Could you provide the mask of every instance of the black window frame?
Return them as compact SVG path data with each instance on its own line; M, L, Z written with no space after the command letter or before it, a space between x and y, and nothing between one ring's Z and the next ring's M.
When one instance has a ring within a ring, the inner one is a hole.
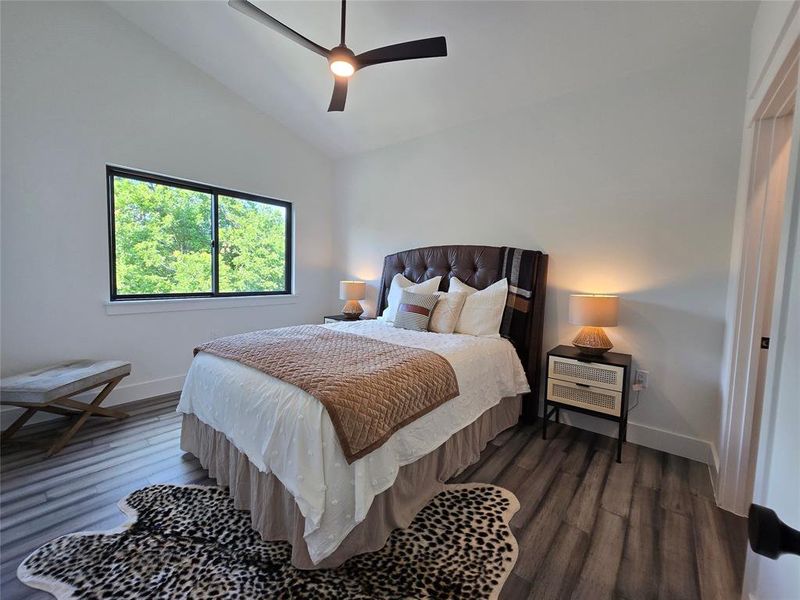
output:
M164 299L237 297L270 296L292 295L293 291L293 206L291 202L225 188L118 166L106 165L107 206L108 210L110 296L111 301L159 300ZM114 180L116 176L152 183L170 186L210 194L212 201L211 213L212 227L211 252L211 274L212 288L210 293L200 292L156 294L117 294L114 195ZM219 195L242 200L258 202L284 208L286 212L285 243L285 289L273 291L235 292L219 292L219 236L218 207Z

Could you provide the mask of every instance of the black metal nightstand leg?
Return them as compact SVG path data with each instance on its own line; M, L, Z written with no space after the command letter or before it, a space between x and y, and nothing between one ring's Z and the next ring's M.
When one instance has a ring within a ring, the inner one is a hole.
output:
M617 457L616 462L621 463L622 446L624 442L625 434L625 421L621 419L619 423L618 439L617 448Z
M543 416L542 439L546 439L548 416L547 403L548 402L544 401Z

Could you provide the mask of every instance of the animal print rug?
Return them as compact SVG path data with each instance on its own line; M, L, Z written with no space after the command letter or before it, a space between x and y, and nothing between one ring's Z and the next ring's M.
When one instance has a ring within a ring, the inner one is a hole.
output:
M515 562L519 550L507 523L520 506L515 496L505 489L485 484L450 485L421 510L408 529L394 531L382 550L352 558L336 570L298 571L290 565L290 545L285 542L266 542L251 528L249 513L236 509L226 490L218 487L155 485L135 491L119 503L120 509L132 519L119 529L106 532L81 532L52 540L28 556L19 567L16 575L27 585L50 592L58 598L310 598L317 599L496 598Z

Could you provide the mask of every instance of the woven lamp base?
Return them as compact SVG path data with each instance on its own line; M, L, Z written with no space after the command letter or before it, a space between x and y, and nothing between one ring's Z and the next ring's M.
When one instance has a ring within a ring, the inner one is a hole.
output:
M597 356L603 354L613 348L613 345L601 327L591 327L587 326L582 328L572 342L573 346L579 349L584 354Z
M364 312L362 307L359 301L354 300L347 301L342 310L342 314L349 320L357 320Z

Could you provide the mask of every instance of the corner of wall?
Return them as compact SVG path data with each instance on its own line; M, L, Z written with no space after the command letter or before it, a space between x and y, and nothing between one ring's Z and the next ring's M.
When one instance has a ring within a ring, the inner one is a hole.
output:
M714 443L710 442L708 444L710 456L707 462L708 463L711 480L715 498L718 502L719 477L720 461L717 447Z

